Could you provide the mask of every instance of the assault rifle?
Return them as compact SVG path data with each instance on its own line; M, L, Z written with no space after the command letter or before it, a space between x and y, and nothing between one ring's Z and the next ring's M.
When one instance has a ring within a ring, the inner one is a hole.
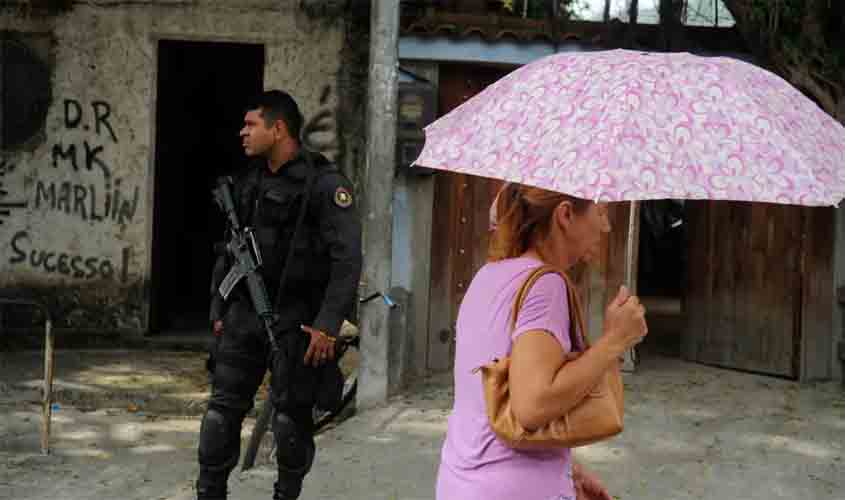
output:
M232 267L219 286L218 291L225 301L233 289L245 277L250 298L256 312L264 324L273 352L279 351L272 329L275 318L263 278L259 272L262 262L261 252L251 227L243 227L240 223L236 212L231 189L233 182L232 177L226 176L218 179L216 188L212 190L215 201L228 218L228 240L223 245L224 251L230 255L234 261Z

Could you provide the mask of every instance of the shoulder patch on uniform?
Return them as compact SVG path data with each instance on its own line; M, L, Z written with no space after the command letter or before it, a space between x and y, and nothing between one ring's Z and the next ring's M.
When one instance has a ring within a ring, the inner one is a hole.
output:
M353 202L353 198L351 193L344 186L339 186L336 190L334 196L334 200L335 204L341 208L349 208Z

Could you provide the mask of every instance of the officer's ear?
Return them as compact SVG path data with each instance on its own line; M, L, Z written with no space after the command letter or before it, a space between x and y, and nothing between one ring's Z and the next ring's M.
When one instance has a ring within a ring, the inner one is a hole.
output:
M286 124L283 120L280 119L275 121L273 124L273 132L277 139L283 139L290 136L288 128Z

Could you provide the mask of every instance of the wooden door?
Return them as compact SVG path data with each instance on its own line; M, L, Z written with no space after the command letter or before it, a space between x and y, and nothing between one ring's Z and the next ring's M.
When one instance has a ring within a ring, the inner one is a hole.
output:
M688 207L689 235L689 264L686 303L687 323L683 339L683 353L687 359L712 365L794 378L798 376L801 326L802 296L801 264L803 244L804 208L768 204L715 202L689 202Z
M429 320L428 368L435 371L449 370L453 364L454 329L459 305L473 276L485 262L489 240L489 209L501 185L501 181L466 175L441 172L436 173L433 215ZM440 96L439 109L441 114L447 113L508 73L506 69L461 65L441 65L439 81Z

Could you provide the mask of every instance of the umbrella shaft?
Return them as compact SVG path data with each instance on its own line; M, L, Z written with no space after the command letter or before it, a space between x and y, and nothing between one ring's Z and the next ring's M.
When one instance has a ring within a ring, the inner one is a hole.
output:
M639 201L632 201L630 205L628 232L626 252L625 277L625 283L632 294L636 294L636 284L634 279L635 263L634 261L637 253L637 245L638 241L637 234L637 226L639 214Z

